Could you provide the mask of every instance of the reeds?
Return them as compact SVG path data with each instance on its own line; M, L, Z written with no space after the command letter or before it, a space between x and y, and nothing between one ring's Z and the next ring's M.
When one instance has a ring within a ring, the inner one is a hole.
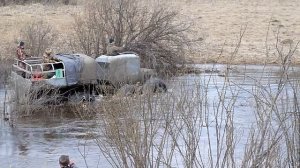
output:
M256 85L251 88L245 88L241 85L231 83L230 79L219 82L219 77L213 75L204 81L179 81L175 78L176 85L171 88L173 92L153 94L136 95L132 97L118 97L104 101L100 107L101 113L96 110L98 125L96 130L100 136L94 138L98 146L112 167L233 167L296 167L296 155L295 146L298 142L295 137L299 136L295 130L297 121L293 115L298 113L296 99L298 91L298 83L293 83L295 87L287 89L285 85L275 89L270 85ZM246 109L241 111L240 98L246 91L248 96ZM245 113L243 119L240 113ZM211 84L216 81L215 87ZM291 90L294 94L289 94Z
M268 79L265 67L255 76L246 75L245 70L240 70L228 65L222 78L217 75L211 74L207 76L178 77L169 82L171 91L166 93L137 95L130 97L117 97L104 102L101 106L101 112L97 118L98 124L96 130L100 136L94 138L97 145L112 167L224 167L299 167L299 99L299 79L289 77L293 72L290 61L297 46L290 48L287 53L281 51L278 39L277 51L276 55L282 61L277 72L278 76L274 80ZM232 55L232 59L237 56L240 41ZM242 80L238 81L234 80L232 73L238 74ZM241 30L241 38L245 31Z

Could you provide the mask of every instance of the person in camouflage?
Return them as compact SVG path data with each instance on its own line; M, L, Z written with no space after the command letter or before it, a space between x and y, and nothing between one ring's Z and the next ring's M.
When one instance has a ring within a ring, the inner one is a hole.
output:
M46 64L47 63L53 62L52 59L53 61L52 50L49 48L48 47L45 51L45 53L43 55L43 60Z
M24 50L25 46L24 48L25 44L25 43L21 41L18 46L17 49L17 53L16 51L17 57L19 60L24 61L26 58L26 54Z
M112 56L118 55L120 51L124 50L123 49L123 47L120 47L116 46L113 38L110 38L109 40L109 44L107 46L107 55Z

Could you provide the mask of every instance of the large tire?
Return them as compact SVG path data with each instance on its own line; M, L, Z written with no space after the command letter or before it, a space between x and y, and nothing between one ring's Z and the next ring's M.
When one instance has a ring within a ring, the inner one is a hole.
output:
M147 80L143 86L142 94L143 93L154 93L163 92L167 92L167 87L165 83L162 79L156 78L149 78L151 79Z

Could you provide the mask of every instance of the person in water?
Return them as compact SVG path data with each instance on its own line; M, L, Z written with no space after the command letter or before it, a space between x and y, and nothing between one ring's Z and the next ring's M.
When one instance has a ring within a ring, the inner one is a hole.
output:
M61 155L59 159L60 168L78 168L75 164L75 163L69 160L69 156L67 155Z

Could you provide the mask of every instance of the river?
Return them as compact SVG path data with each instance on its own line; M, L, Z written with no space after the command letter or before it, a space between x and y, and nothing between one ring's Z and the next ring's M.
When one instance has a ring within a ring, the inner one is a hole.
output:
M111 167L109 163L98 148L94 140L90 138L86 138L86 135L91 133L91 129L97 126L93 120L82 120L72 115L61 114L51 115L44 115L27 118L26 117L19 119L11 126L9 121L4 121L3 109L5 92L2 88L0 91L0 109L1 113L0 124L0 167L7 168L19 167L24 168L30 167L35 168L43 167L47 168L59 167L58 163L58 159L61 154L67 154L80 167ZM179 85L183 85L186 92L193 92L195 89L195 82L201 82L208 85L208 97L213 100L218 94L218 89L224 85L224 80L230 80L231 87L240 88L237 100L238 105L235 109L234 123L241 128L249 128L254 120L254 116L248 112L253 108L249 100L253 96L249 93L255 85L266 86L272 89L276 89L281 78L279 73L280 67L274 66L264 66L250 65L244 66L240 65L231 67L227 79L223 74L227 68L226 65L215 65L209 64L207 65L195 65L196 68L209 69L213 71L205 71L208 73L186 75L173 78L167 81L168 87L168 92L174 93L178 92ZM299 80L298 72L300 72L299 68L290 68L291 80ZM237 152L243 152L243 146L242 145ZM290 87L286 87L288 94ZM248 140L241 138L242 142ZM8 104L6 111L10 109Z

